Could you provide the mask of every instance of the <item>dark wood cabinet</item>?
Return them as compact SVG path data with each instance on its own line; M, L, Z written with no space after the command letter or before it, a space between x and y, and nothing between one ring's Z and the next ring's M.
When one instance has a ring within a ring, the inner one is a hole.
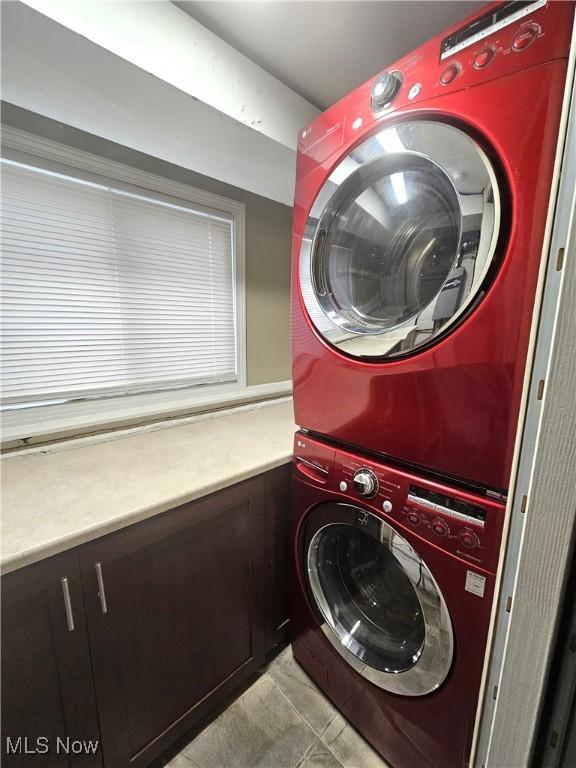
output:
M74 765L83 768L95 768L102 765L89 651L78 561L76 553L68 553L4 576L2 583L2 765L8 768L29 768L30 764L55 768Z
M253 480L104 538L84 548L81 557L99 712L106 764L112 766L145 766L197 720L206 701L213 703L217 692L228 693L231 685L255 671L265 654L261 599L264 579L262 502L259 482Z
M246 680L264 662L267 652L281 639L287 616L284 573L287 551L289 468L281 468L123 529L67 553L9 575L3 581L3 736L28 737L29 747L40 736L80 739L98 738L96 722L100 728L101 748L96 755L73 756L74 767L144 768ZM34 755L34 764L58 767L70 765L66 755ZM29 766L31 754L5 756L7 766ZM70 612L66 612L63 577L70 596ZM75 630L69 631L69 618L73 617Z

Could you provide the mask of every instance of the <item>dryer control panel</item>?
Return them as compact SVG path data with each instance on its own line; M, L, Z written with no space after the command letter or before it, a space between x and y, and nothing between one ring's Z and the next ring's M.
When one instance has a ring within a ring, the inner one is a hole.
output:
M495 571L497 566L505 508L505 504L406 471L329 446L303 433L297 433L295 440L294 474L300 479L324 488L340 500L347 499L383 516L396 525L408 530L465 561L487 570Z
M574 9L573 3L547 0L524 0L517 2L491 3L399 60L361 85L323 113L300 132L298 140L298 180L302 179L318 164L325 163L329 157L346 146L353 146L369 127L399 110L426 107L429 100L523 71L555 59L568 57ZM479 92L477 99L488 98Z

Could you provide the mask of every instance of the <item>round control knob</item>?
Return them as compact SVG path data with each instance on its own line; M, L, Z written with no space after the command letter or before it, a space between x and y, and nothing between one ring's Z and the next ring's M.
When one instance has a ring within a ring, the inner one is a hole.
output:
M382 508L384 512L389 513L391 512L393 508L393 503L389 500L384 500L382 503Z
M536 39L540 32L540 28L537 24L533 23L519 29L513 37L512 42L512 50L516 52L521 52L530 46Z
M416 512L412 511L407 514L407 518L410 523L414 525L418 525L421 521L420 515Z
M432 529L435 534L440 536L444 536L448 535L450 531L448 526L445 522L440 520L435 520L432 525Z
M459 539L462 544L467 547L472 548L479 546L479 540L477 535L473 531L467 530L462 530L459 535Z
M452 62L442 73L440 79L440 83L443 85L447 85L451 83L460 73L462 68L460 64L456 62Z
M372 87L371 94L371 106L373 111L376 112L382 109L394 99L398 92L402 84L402 76L400 72L395 71L385 73L376 79Z
M473 67L476 69L481 69L487 66L493 60L496 53L495 49L491 46L487 46L476 54L473 61Z
M353 480L354 487L359 494L364 497L371 497L375 495L378 489L378 482L376 477L372 471L368 469L360 469L355 474Z

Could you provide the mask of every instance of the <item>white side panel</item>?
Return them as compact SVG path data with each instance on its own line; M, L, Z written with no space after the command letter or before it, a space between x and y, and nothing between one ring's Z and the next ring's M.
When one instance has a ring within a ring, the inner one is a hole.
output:
M526 387L526 419L517 464L514 496L510 504L510 519L506 558L503 569L500 602L497 610L492 655L486 676L483 719L477 736L475 764L479 768L525 767L530 763L547 677L574 529L576 504L576 405L574 395L576 364L575 332L576 264L574 257L576 246L576 111L573 97L564 147L557 204L551 211L553 226L540 316L536 318L533 334L537 333L531 377ZM561 137L565 134L570 99L567 97ZM573 51L567 93L571 93L574 64Z

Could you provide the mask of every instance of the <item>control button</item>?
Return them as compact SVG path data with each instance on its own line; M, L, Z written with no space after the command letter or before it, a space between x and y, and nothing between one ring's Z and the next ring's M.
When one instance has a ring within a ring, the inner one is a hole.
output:
M488 46L483 49L476 54L473 61L473 65L475 69L481 69L487 66L494 58L496 52L493 47Z
M372 497L378 492L378 481L374 473L369 469L360 469L355 474L353 480L354 487L359 494L364 497Z
M530 46L538 36L540 28L537 24L533 23L519 29L512 38L512 51L521 52Z
M479 540L477 536L473 531L467 530L462 530L459 535L459 539L462 544L467 547L472 548L479 546Z
M408 93L408 100L412 100L418 96L422 88L422 84L421 83L417 83L411 87Z
M442 85L447 85L451 83L460 73L462 69L461 65L457 62L453 62L441 73L440 81Z
M438 520L439 521L434 521L432 525L432 529L434 533L440 536L444 536L448 535L450 531L448 526L445 522Z
M397 94L402 84L402 76L400 72L396 71L387 72L377 78L372 87L371 94L371 106L373 111L379 111L389 104Z
M348 487L348 485L346 481L341 481L339 484L339 488L341 492L343 492L347 491Z
M407 518L410 523L414 525L418 525L421 521L420 515L416 512L413 511L408 513Z
M389 500L385 500L382 504L382 508L384 512L389 513L392 511L393 507L392 502Z

